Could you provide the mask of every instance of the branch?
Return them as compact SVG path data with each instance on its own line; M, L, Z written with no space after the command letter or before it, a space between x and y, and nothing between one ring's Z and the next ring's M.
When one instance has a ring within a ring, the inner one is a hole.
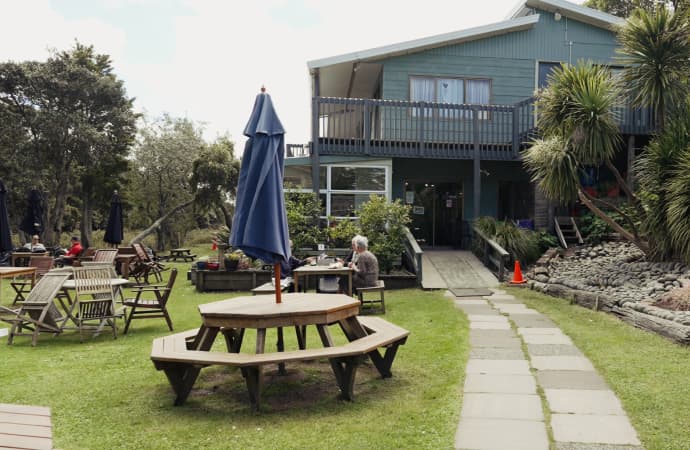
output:
M635 237L639 239L637 228L631 218L616 206L611 203L595 197L593 197L583 190L583 194L587 196L591 201L598 203L607 207L608 208L613 210L621 216L630 226Z
M639 199L632 191L623 178L618 170L615 166L610 160L606 160L606 166L614 175L618 184L628 198L632 203L636 209L641 218L644 216L644 211L641 204Z
M194 203L193 199L179 205L178 205L155 221L153 224L133 238L129 243L129 245L142 241L144 238L153 233L161 226L164 221L177 212L189 206Z

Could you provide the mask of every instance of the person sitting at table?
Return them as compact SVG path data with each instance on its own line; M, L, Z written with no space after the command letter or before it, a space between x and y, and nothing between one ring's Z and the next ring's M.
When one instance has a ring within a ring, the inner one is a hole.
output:
M45 246L41 243L40 242L40 237L37 235L33 235L31 241L31 242L25 244L22 248L32 252L45 252L46 250Z
M367 287L376 286L379 273L379 268L376 256L368 250L368 238L358 235L353 238L354 250L353 259L347 266L353 269L352 284L354 290L360 287ZM347 290L347 280L343 277L339 281L341 291L344 292Z
M302 260L298 258L291 254L290 258L286 261L282 260L280 261L281 269L280 278L284 279L293 275L293 270L297 268L305 265L311 263L315 259L313 257L309 257ZM294 284L290 283L288 288L288 292L294 292ZM292 254L293 245L293 241L289 239L289 244Z
M65 254L55 259L55 263L59 266L66 265L73 265L74 262L79 256L83 250L83 249L78 236L71 236L71 247L67 250Z

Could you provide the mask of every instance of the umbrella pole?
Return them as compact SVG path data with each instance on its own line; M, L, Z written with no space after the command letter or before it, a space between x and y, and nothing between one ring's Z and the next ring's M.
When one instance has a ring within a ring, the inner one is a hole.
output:
M282 302L281 295L282 294L281 289L280 277L281 273L280 263L274 263L274 277L275 293L276 303L279 304Z

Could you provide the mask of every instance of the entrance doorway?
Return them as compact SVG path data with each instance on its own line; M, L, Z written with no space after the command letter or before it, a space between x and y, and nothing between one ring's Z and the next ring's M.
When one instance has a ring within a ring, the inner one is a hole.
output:
M463 199L462 184L455 182L406 181L404 188L404 202L412 207L411 218L412 216L411 231L421 247L429 247L450 246L456 248L461 247L462 237Z

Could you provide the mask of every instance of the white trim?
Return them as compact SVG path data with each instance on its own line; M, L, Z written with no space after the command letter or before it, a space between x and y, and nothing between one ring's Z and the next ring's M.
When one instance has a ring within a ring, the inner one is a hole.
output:
M308 61L307 65L310 71L319 68L343 63L364 61L377 58L387 57L423 51L428 49L480 39L533 27L539 20L539 15L530 15L487 25L472 28L399 43L317 60Z
M530 12L530 8L536 8L551 12L558 12L567 17L595 26L607 29L611 29L624 23L625 19L594 9L575 4L564 0L523 0L514 7L505 19L514 19L520 17L527 17Z

